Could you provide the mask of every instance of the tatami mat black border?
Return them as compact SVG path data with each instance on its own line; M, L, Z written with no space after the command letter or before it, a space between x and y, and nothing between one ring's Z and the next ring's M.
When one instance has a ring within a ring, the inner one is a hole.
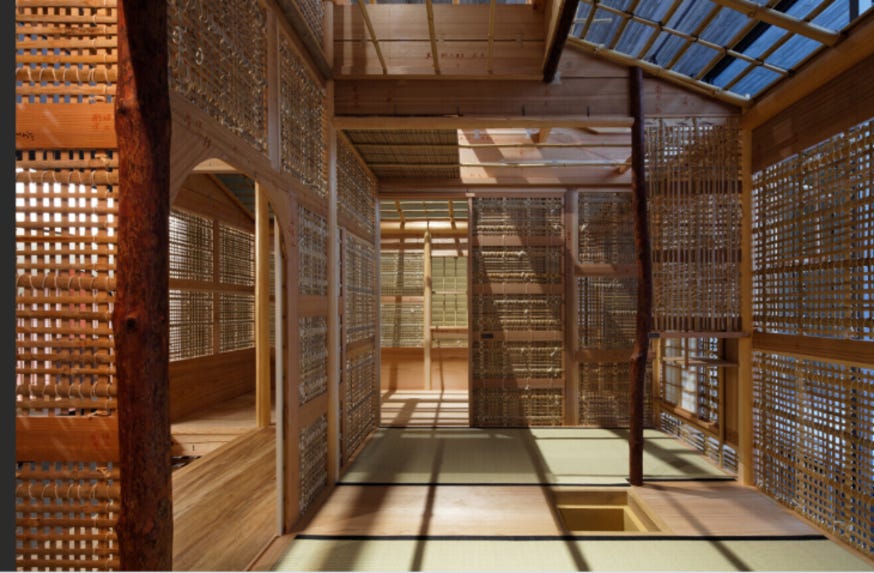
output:
M316 534L298 534L294 540L357 541L519 541L523 542L528 541L534 542L539 541L683 541L718 542L737 541L741 542L754 541L828 541L828 537L820 534L798 535L764 535L760 536L750 535L701 536L683 535L661 535L657 534L635 535L522 535L503 536L483 535L338 535Z
M538 487L627 487L631 486L626 479L625 483L611 482L604 483L592 482L576 482L572 483L556 482L402 482L373 482L341 481L334 484L340 486L426 486L464 486L479 487L494 486L519 487L523 486ZM727 482L736 481L736 478L729 476L723 477L717 476L709 477L683 477L645 478L644 483L697 482Z

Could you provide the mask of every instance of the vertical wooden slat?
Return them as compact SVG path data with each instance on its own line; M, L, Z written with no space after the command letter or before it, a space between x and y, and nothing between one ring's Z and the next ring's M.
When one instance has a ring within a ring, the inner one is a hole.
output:
M423 338L424 360L424 387L427 391L432 389L431 363L432 337L432 333L431 329L432 323L432 273L431 244L431 234L427 230L424 235L423 274Z
M283 316L285 303L285 284L283 279L285 271L282 251L281 230L277 217L273 234L274 270L274 311L275 345L276 415L276 455L277 533L281 535L285 528L283 512L277 509L283 507L285 495L284 488L280 487L285 478L285 454L283 429L285 412L282 406L285 402L285 364L284 341L285 337Z
M636 67L630 69L630 89L631 113L634 118L632 133L632 205L638 286L638 296L635 339L631 361L629 456L629 480L632 485L643 485L643 432L644 388L649 341L649 334L651 329L652 283L650 241L647 216L647 199L644 158L645 151L643 105L642 99L643 87L642 69Z
M579 257L579 190L568 190L565 195L565 208L566 252L564 268L565 294L565 408L565 424L574 426L579 424L580 416L579 394L580 390L580 367L576 352L579 346L578 312L579 295L575 270Z
M341 449L340 440L340 395L341 347L342 341L339 322L341 285L340 252L338 225L337 133L329 121L328 130L328 265L327 273L328 289L328 331L327 335L328 353L327 375L328 395L327 431L328 447L328 480L331 485L339 479ZM333 99L334 81L328 81L328 96L329 116L333 116Z
M741 201L742 210L741 221L741 261L740 266L741 276L740 295L741 311L741 330L752 334L753 320L752 209L752 191L753 187L752 166L752 130L745 126L741 131L742 140L741 145L742 186ZM753 455L754 451L753 432L753 384L752 361L752 337L748 336L738 340L737 346L738 360L737 380L738 392L738 477L742 483L752 485L755 481Z
M259 428L268 427L271 421L270 347L269 331L270 327L269 275L270 242L269 235L269 212L266 189L256 182L255 193L256 228L255 233L255 270L256 274L255 287L255 336L256 358L256 423Z
M119 163L118 247L115 308L113 314L118 390L119 439L121 483L121 510L117 528L121 570L171 570L173 534L168 365L169 187L170 161L170 111L167 69L167 3L144 0L123 0L118 5L118 80L115 104Z

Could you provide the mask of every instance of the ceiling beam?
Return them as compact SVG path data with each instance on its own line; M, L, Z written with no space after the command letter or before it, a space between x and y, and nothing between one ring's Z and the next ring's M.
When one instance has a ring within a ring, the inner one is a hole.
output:
M543 68L543 81L550 84L555 78L561 56L565 46L574 21L579 3L579 0L564 0L556 27L550 43L547 48Z
M764 22L812 39L829 46L834 46L840 38L840 34L822 27L755 3L750 0L711 0L717 4L735 10L750 18Z
M608 142L590 141L588 142L564 143L540 143L536 142L524 143L517 143L447 144L396 143L358 143L354 144L357 149L363 152L390 149L397 149L425 151L436 149L442 150L455 149L463 149L544 148L548 149L559 148L577 149L582 148L630 148L630 142ZM551 128L540 129L540 133L551 131ZM546 138L542 134L539 138Z
M426 0L426 4L430 42L435 74L439 75L441 74L439 62L439 54L437 48L436 36L432 0Z
M751 103L751 99L693 79L688 76L661 67L646 61L637 59L627 55L581 39L572 37L567 40L571 46L577 47L583 51L626 66L638 66L650 75L662 78L697 92L707 95L724 102L740 107L748 107Z
M465 168L566 168L591 167L613 167L618 170L625 165L625 161L595 160L566 160L544 161L528 161L521 160L513 162L467 162L445 163L370 163L369 167L374 170L385 169L425 169L458 167Z
M383 75L387 75L387 66L371 21L366 7L367 1L358 1L357 4L359 7L367 29L381 66Z
M488 38L487 61L487 71L489 75L493 74L493 54L495 23L496 0L490 0L488 26Z
M333 123L336 130L393 130L438 129L539 128L548 127L552 128L623 127L632 127L633 118L625 116L578 116L557 115L553 116L334 116Z

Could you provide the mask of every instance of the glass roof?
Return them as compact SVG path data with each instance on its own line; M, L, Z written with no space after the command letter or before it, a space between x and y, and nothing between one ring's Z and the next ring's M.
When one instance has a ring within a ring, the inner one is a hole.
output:
M570 35L587 47L652 64L682 75L703 85L753 98L793 71L850 24L872 8L872 0L580 0Z

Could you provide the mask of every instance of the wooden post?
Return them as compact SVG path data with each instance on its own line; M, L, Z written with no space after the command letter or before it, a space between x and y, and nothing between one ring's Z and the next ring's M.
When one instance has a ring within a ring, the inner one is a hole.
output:
M753 292L752 233L752 130L744 127L741 132L742 141L741 146L742 192L741 199L742 212L741 233L741 331L752 334L753 322L752 296ZM747 336L737 341L738 363L737 379L738 393L738 443L739 449L738 476L742 484L753 485L755 481L754 466L753 411L752 350L752 336Z
M566 254L564 267L565 287L565 370L566 374L565 389L565 424L571 426L579 425L579 396L580 382L579 377L580 365L577 355L579 343L578 313L579 297L575 269L579 259L579 190L570 190L565 193Z
M431 235L429 229L424 233L423 272L423 340L424 362L424 375L425 389L432 390L431 360L432 334L431 328L432 324L431 312L432 310L432 272L431 249Z
M630 69L630 86L631 112L634 119L632 130L632 204L638 287L638 295L635 339L631 360L629 455L629 480L632 485L643 485L643 431L644 387L651 323L652 289L650 241L647 216L647 192L645 174L644 148L643 85L642 71L638 66Z
M112 317L118 390L121 509L117 527L121 570L171 570L173 529L168 370L169 182L171 121L167 72L166 3L143 0L123 0L118 5L118 79L115 106L119 166L118 247L116 274L116 299Z
M338 229L337 146L337 133L329 122L327 130L328 138L328 266L327 274L328 282L328 292L327 343L328 347L327 382L328 409L327 414L327 429L328 483L333 484L339 480L341 460L340 427L340 388L342 341L340 330L340 304L341 284L340 249ZM333 99L333 81L328 81L329 107Z
M543 81L550 84L555 78L559 62L573 24L577 11L579 0L565 0L561 5L561 12L546 53L543 68ZM593 6L592 11L596 9Z
M283 350L285 337L283 315L286 303L283 277L285 272L283 265L281 230L278 217L274 220L274 236L273 240L274 262L274 296L275 300L274 309L275 349L276 419L276 455L277 531L280 536L285 530L284 515L280 508L284 507L285 493L284 485L285 475L285 463L284 434L282 430L284 424L285 408L281 405L285 404L285 355Z
M256 358L256 423L259 428L268 427L271 421L270 344L269 332L270 324L269 275L270 240L269 235L269 212L266 191L262 185L255 183L255 273L255 336Z

